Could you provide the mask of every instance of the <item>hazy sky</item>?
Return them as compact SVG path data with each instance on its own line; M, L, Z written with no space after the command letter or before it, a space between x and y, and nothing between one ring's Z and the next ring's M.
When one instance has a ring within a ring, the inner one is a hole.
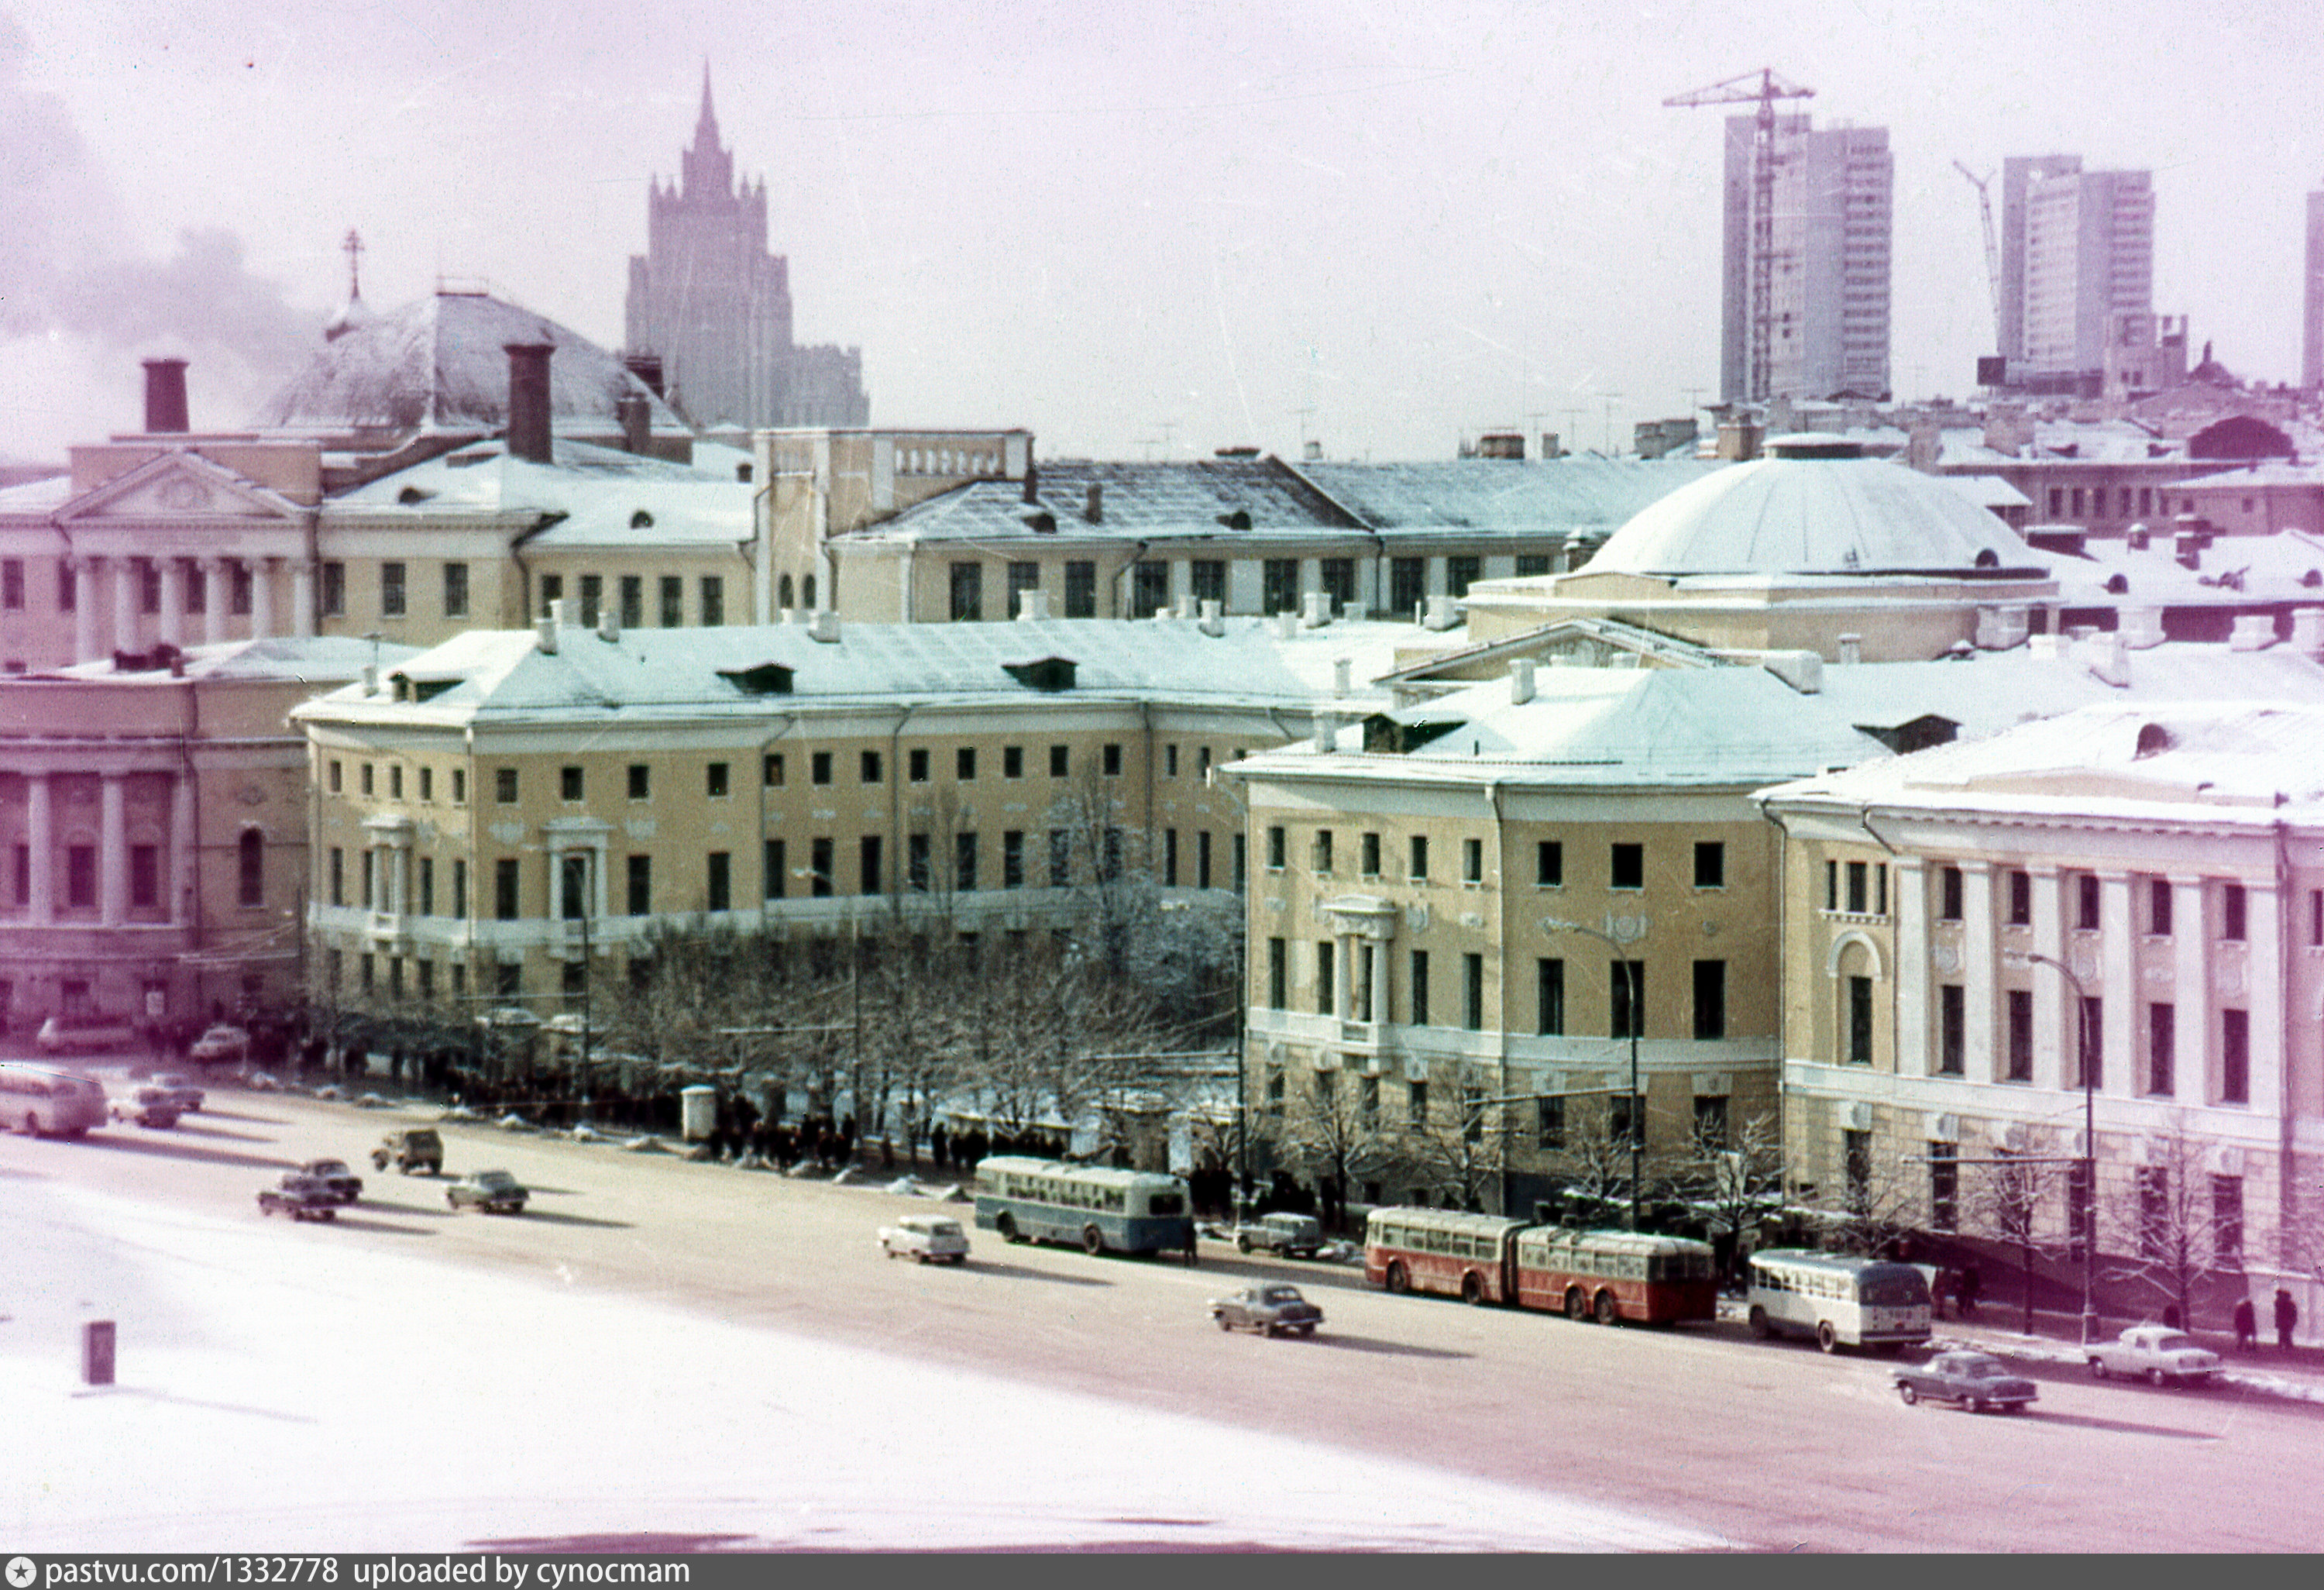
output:
M140 422L140 353L189 356L196 428L238 425L298 359L346 292L345 232L361 229L364 299L386 310L461 277L619 347L628 255L643 248L648 181L676 174L709 62L722 131L741 171L767 179L774 252L789 256L799 339L861 346L875 424L1028 427L1043 457L1185 458L1241 443L1292 455L1311 436L1333 458L1440 458L1484 429L1556 430L1591 448L1716 393L1722 111L1664 108L1665 97L1767 66L1813 88L1816 122L1886 125L1896 161L1893 373L1899 397L1960 394L1993 335L1975 192L1951 162L1987 171L2010 153L2080 153L2087 166L2152 169L2157 192L2155 301L2247 376L2298 378L2303 194L2324 186L2324 30L2312 0L2214 5L1942 0L1700 5L1331 0L1118 5L1019 0L789 0L779 6L567 0L565 4L0 0L0 455L42 457Z

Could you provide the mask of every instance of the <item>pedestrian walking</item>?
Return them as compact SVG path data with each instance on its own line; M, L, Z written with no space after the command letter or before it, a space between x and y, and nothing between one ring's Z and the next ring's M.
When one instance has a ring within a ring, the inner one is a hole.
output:
M2255 1348L2256 1337L2255 1310L2249 1297L2246 1296L2238 1299L2233 1313L2233 1321L2238 1353L2249 1353Z
M1956 1296L1959 1313L1963 1317L1975 1317L1978 1300L1981 1292L1981 1277L1978 1267L1973 1263L1965 1267L1960 1273L1956 1287Z
M2292 1333L2298 1318L2297 1306L2287 1290L2279 1287L2274 1293L2273 1315L2279 1350L2289 1353L2292 1346Z

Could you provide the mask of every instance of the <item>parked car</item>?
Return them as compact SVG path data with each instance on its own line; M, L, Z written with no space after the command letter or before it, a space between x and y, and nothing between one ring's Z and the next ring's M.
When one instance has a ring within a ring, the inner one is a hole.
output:
M1296 1286L1275 1283L1241 1288L1222 1299L1212 1299L1207 1306L1212 1318L1222 1331L1247 1327L1269 1337L1286 1333L1310 1336L1324 1318L1320 1308L1305 1300Z
M2102 1380L2113 1375L2133 1378L2144 1376L2157 1387L2174 1382L2201 1386L2223 1367L2219 1355L2200 1346L2185 1332L2160 1325L2144 1324L2124 1328L2116 1341L2085 1348L2085 1355L2092 1376Z
M261 1189L256 1198L263 1216L287 1212L295 1220L330 1220L336 1217L339 1199L323 1181L298 1171L284 1172L277 1187Z
M165 1072L152 1076L149 1085L164 1091L174 1098L182 1113L198 1113L204 1108L206 1091L182 1074Z
M1239 1252L1268 1251L1292 1257L1312 1258L1320 1251L1323 1241L1319 1223L1313 1217L1289 1213L1273 1213L1239 1227L1234 1237Z
M919 1262L942 1262L963 1264L970 1253L970 1243L959 1221L949 1216L913 1214L899 1217L893 1224L879 1228L878 1238L884 1255L892 1258L903 1253L915 1257Z
M1895 1370L1893 1380L1901 1400L1909 1406L1923 1399L1957 1403L1971 1414L1989 1409L2016 1412L2038 1399L2035 1383L2015 1373L1997 1357L1983 1352L1958 1351L1937 1354L1923 1365Z
M376 1170L384 1171L392 1161L399 1172L408 1175L420 1169L429 1174L440 1174L444 1159L440 1136L434 1129L418 1128L387 1132L370 1156Z
M474 1207L486 1213L521 1214L530 1193L508 1171L497 1169L472 1172L446 1188L447 1204L452 1208Z
M319 1159L308 1161L300 1168L300 1173L312 1178L322 1183L341 1204L352 1204L359 1199L364 1183L344 1160L334 1159Z
M188 1058L197 1064L212 1064L243 1060L248 1057L250 1036L244 1030L228 1023L217 1023L208 1028L190 1048Z
M137 1086L127 1097L115 1097L108 1100L111 1117L117 1122L129 1121L145 1128L162 1129L175 1127L182 1112L169 1090L150 1085Z
M49 1054L107 1052L127 1049L134 1046L138 1039L132 1022L126 1018L91 1014L60 1015L50 1016L37 1031L35 1041L42 1052Z

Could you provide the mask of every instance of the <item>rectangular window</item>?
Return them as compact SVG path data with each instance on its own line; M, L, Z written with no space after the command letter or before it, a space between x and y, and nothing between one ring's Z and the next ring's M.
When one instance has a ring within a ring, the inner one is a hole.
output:
M1645 963L1640 960L1618 960L1609 964L1610 1022L1609 1036L1617 1038L1645 1038Z
M2022 989L2006 990L2006 1081L2030 1082L2033 1077L2034 1018L2033 996L2030 991Z
M659 578L659 619L660 627L669 628L681 627L683 624L683 584L681 576L663 576Z
M1176 888L1178 883L1178 830L1171 827L1164 832L1163 887Z
M2221 1103L2240 1105L2249 1103L2249 1011L2233 1007L2221 1009Z
M456 920L466 920L468 914L467 904L467 862L464 859L455 859L452 864L452 883L451 916Z
M1213 837L1210 830L1203 829L1196 832L1196 870L1195 887L1205 890L1211 889L1213 881Z
M1314 977L1316 1003L1316 1014L1330 1015L1335 1012L1335 996L1336 944L1331 940L1322 940L1314 945L1315 955Z
M1727 962L1722 959L1700 959L1693 961L1693 1038L1700 1041L1720 1040L1726 1037Z
M1543 957L1537 959L1537 1033L1545 1036L1563 1036L1565 1031L1565 962L1561 958Z
M1407 1083L1407 1116L1409 1124L1415 1127L1424 1127L1428 1123L1429 1105L1427 1083L1423 1079Z
M584 627L594 628L598 624L603 604L603 577L596 574L584 574L579 577L580 622Z
M1268 938L1268 1008L1279 1010L1287 1008L1287 942L1284 938L1277 937Z
M88 845L69 845L66 849L67 869L67 904L76 908L91 908L97 904L96 864L96 847Z
M955 757L955 779L960 781L973 781L976 777L976 749L973 746L963 746L956 749Z
M1167 562L1141 561L1134 565L1132 570L1132 605L1130 617L1148 617L1169 605L1169 568Z
M21 559L0 559L0 608L20 612L26 606L25 591L25 565Z
M1319 874L1329 875L1333 872L1333 835L1330 828L1319 828L1313 837L1312 845L1313 870Z
M464 805L466 800L466 768L456 767L451 771L451 788L450 800L454 805Z
M699 585L700 605L700 624L706 627L716 627L724 624L723 577L705 575L700 578Z
M321 566L321 587L319 597L321 614L329 616L344 615L346 612L346 569L344 562L326 559Z
M619 578L619 609L618 621L623 629L642 628L643 615L643 578L635 575L623 575Z
M417 857L418 914L424 917L435 915L434 861L432 857L424 855Z
M575 765L565 765L560 768L560 799L567 802L577 802L584 800L584 768Z
M1540 1096L1536 1099L1536 1142L1537 1149L1553 1151L1564 1148L1566 1138L1565 1099L1556 1096Z
M1869 901L1868 897L1869 871L1866 862L1851 860L1845 864L1846 892L1846 911L1851 914L1864 914L1868 912Z
M786 897L788 890L787 848L785 839L769 838L762 841L762 898L766 900L779 900Z
M521 862L515 857L502 857L495 861L495 914L497 920L507 921L520 920L520 900Z
M1426 594L1426 559L1419 557L1397 557L1390 559L1390 612L1397 619L1416 618Z
M2148 933L2160 937L2168 937L2172 934L2173 909L2173 886L2167 878L2153 878L2149 880L2148 897Z
M503 805L513 805L519 802L519 770L513 767L495 768L495 802Z
M2087 931L2098 929L2100 918L2100 893L2099 880L2095 874L2080 873L2074 875L2075 928Z
M1048 887L1064 888L1070 884L1071 859L1070 834L1065 828L1052 828L1047 833L1048 860Z
M1645 883L1644 846L1637 843L1616 843L1610 846L1609 886L1615 889L1635 890L1643 888Z
M732 909L731 880L731 852L709 852L706 857L706 909L713 912L724 912Z
M2136 1167L2140 1257L2151 1261L2166 1261L2173 1245L2170 1206L2170 1168L2166 1165L2144 1165Z
M1013 619L1025 615L1024 593L1040 589L1040 573L1038 562L1030 560L1014 560L1008 564L1008 604L1004 617Z
M57 569L58 609L61 612L73 612L78 610L78 578L76 568L69 560L60 560Z
M1463 955L1463 1025L1467 1031L1482 1031L1485 1023L1484 957L1480 953L1471 952Z
M541 611L544 615L554 609L555 605L563 597L563 580L561 575L545 572L540 578Z
M359 764L359 780L361 793L368 798L374 793L374 765L367 762Z
M327 863L327 900L332 906L342 906L346 903L345 884L345 855L342 847L333 846L328 849Z
M422 804L431 802L433 798L432 786L432 768L422 766L418 771L418 798Z
M1456 599L1465 596L1471 587L1481 576L1481 559L1475 555L1452 555L1446 559L1446 586L1448 595Z
M1122 772L1122 748L1120 744L1110 743L1103 745L1102 752L1102 774L1106 777L1120 777Z
M2165 1001L2149 1003L2148 1042L2148 1073L2146 1093L2151 1095L2167 1096L2173 1094L2175 1087L2175 1005Z
M859 781L862 784L872 785L881 782L883 773L881 753L876 751L865 750L859 753ZM913 753L918 760L918 765L921 771L921 781L925 781L925 772L927 764L927 753L922 750Z
M1694 886L1698 889L1720 889L1725 886L1723 842L1698 841L1693 846L1694 865Z
M1246 834L1239 828L1231 834L1231 889L1237 894L1241 894L1246 887L1248 839Z
M1723 1151L1729 1140L1729 1098L1723 1095L1697 1095L1694 1100L1694 1119L1695 1142L1706 1150Z
M950 563L950 616L954 622L981 622L982 618L982 565L971 559Z
M627 798L632 800L648 800L650 797L650 764L636 763L628 765L626 771Z
M1189 593L1198 605L1205 600L1225 601L1226 563L1222 559L1192 559L1189 564Z
M1377 877L1380 872L1381 852L1380 835L1376 832L1364 832L1360 838L1360 871L1362 876L1369 878Z
M1262 561L1262 612L1268 615L1298 611L1300 605L1298 559L1267 559Z
M810 753L810 775L812 783L818 786L830 785L833 781L833 753L826 751L820 751Z
M152 559L140 559L135 561L140 578L141 610L147 615L158 614L161 608L161 583L160 561Z
M730 793L730 763L716 761L706 763L706 796L710 799L726 799Z
M1476 884L1482 883L1482 843L1480 838L1464 838L1462 842L1462 876L1465 883Z
M835 893L835 840L826 837L812 838L811 844L810 888L811 895L817 898L829 897Z
M403 796L403 767L399 763L389 765L388 772L390 799L401 801Z
M1069 747L1063 744L1053 744L1048 749L1048 760L1049 776L1053 779L1063 779L1069 776Z
M1286 864L1287 842L1286 827L1277 825L1267 828L1267 865L1269 871L1283 871Z
M1019 830L1004 831L1002 859L1002 888L1018 889L1024 887L1024 833Z
M2101 996L2084 996L2079 1002L2078 1045L2080 1050L2074 1086L2096 1088L2103 1086L2104 1026L2103 1001Z
M1023 778L1023 747L1017 745L1010 745L1003 748L1002 772L1004 778L1012 780Z
M1842 1135L1844 1177L1849 1208L1861 1210L1869 1205L1872 1159L1871 1134L1868 1131L1845 1130Z
M1422 1026L1430 1024L1428 973L1429 969L1428 951L1415 949L1409 955L1409 1005L1411 1024Z
M341 793L343 789L343 763L336 759L327 763L327 784L329 792L335 794Z
M1096 590L1096 566L1094 561L1075 559L1066 561L1065 574L1065 616L1068 618L1089 618L1097 616Z
M1958 921L1962 920L1964 905L1963 874L1958 865L1946 865L1939 868L1939 918L1943 920Z
M1956 1144L1932 1141L1928 1145L1931 1188L1931 1224L1933 1230L1948 1232L1956 1229L1958 1220L1959 1173Z
M2222 885L2220 938L2229 941L2241 941L2246 938L2246 891L2242 883L2229 883Z
M447 562L443 565L443 614L447 618L464 618L469 615L469 568L466 562Z
M644 916L651 913L651 857L647 855L631 855L626 857L626 910L629 916Z
M1964 1074L1966 1037L1966 992L1963 985L1940 985L1938 1073L1956 1077ZM1869 979L1865 979L1868 1008L1869 1003Z
M1409 858L1408 876L1411 882L1425 882L1428 877L1428 837L1424 835L1414 835L1409 841Z
M955 888L962 892L973 892L978 889L979 841L977 834L971 832L955 834Z
M874 896L881 892L881 843L880 835L863 836L859 841L859 893Z
M925 833L914 833L907 836L907 855L906 884L914 892L927 892L931 885L931 837Z
M2242 1177L2214 1174L2211 1178L2211 1231L2214 1259L2223 1265L2232 1265L2242 1258L2244 1248L2244 1205Z
M2032 911L2031 874L2021 869L2013 869L2007 873L2007 923L2014 926L2030 925Z
M406 612L405 563L401 561L386 561L382 564L382 593L381 610L383 616L402 617Z

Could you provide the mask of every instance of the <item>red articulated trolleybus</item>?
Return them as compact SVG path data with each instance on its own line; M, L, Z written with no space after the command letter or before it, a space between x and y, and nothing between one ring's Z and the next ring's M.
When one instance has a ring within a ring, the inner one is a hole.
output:
M1717 1295L1715 1259L1709 1244L1684 1239L1618 1231L1578 1231L1510 1218L1425 1208L1393 1207L1373 1210L1368 1222L1365 1258L1367 1280L1393 1292L1417 1290L1456 1296L1471 1304L1499 1303L1608 1324L1627 1320L1662 1324L1715 1319Z

